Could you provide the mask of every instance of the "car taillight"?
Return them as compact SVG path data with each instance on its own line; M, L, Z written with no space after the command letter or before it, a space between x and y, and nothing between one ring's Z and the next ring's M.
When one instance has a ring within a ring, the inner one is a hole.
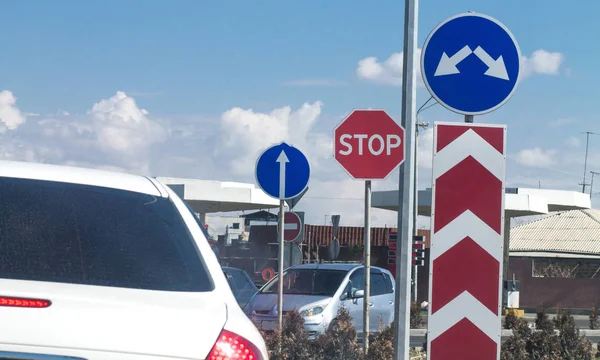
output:
M23 298L11 297L0 296L0 306L9 307L35 308L48 308L51 304L50 300L37 299Z
M261 353L256 346L246 339L236 334L223 329L206 360L263 360Z

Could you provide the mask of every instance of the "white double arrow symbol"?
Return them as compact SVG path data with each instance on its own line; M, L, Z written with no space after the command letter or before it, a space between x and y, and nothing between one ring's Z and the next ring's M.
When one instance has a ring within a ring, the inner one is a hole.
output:
M460 72L456 65L473 53L489 68L484 74L488 76L506 80L509 80L509 78L505 64L502 55L495 60L482 48L479 45L473 52L468 45L460 50L451 57L450 57L444 52L439 63L434 76L442 76L446 75L459 74Z

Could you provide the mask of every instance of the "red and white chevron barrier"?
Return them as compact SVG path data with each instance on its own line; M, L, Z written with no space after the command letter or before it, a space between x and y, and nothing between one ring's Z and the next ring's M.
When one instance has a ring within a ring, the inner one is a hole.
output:
M428 360L452 360L461 359L500 360L502 294L502 272L504 221L504 197L506 156L506 125L456 123L435 123L434 128L433 192L430 255L428 339Z

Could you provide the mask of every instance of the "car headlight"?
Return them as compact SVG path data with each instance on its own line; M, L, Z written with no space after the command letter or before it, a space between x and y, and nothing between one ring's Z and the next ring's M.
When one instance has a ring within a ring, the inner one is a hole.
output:
M309 308L304 310L300 312L300 315L303 317L309 317L317 315L323 312L324 311L324 307L320 306L316 306L316 307Z

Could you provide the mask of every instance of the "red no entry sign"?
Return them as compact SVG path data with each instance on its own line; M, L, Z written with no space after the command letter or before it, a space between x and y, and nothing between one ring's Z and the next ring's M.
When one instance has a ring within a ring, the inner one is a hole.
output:
M404 140L405 130L398 124L383 110L355 110L334 129L334 158L354 179L367 180L379 180L384 179L398 166L404 161Z
M284 212L284 240L289 242L293 242L300 236L302 229L303 224L299 216L294 212ZM278 224L278 233L280 232L279 223Z

